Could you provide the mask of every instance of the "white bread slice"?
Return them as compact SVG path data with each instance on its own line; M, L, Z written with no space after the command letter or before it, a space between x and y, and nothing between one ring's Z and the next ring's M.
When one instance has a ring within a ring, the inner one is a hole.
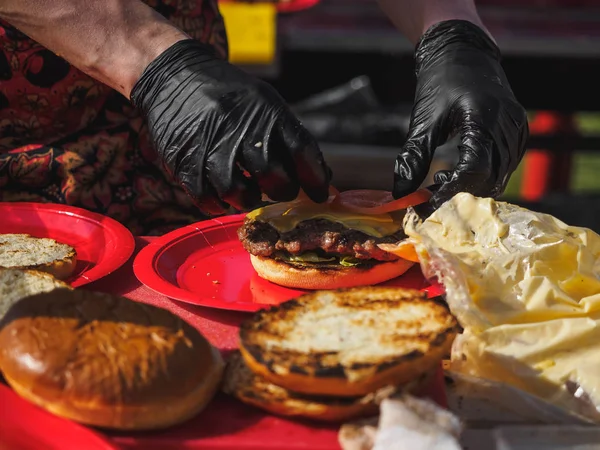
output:
M428 299L424 293L418 291L387 287L361 287L334 291L317 291L255 314L253 318L243 323L240 330L240 351L251 370L274 384L299 393L315 395L350 396L365 395L387 385L403 385L434 369L447 354L458 330L457 322L441 299Z
M0 234L0 268L29 269L50 273L55 277L61 280L68 279L72 274L76 265L76 252L74 248L66 244L61 243L49 238L37 238L27 234Z
M50 274L31 270L9 269L0 269L0 321L10 308L21 299L33 295L51 291L57 288L65 288L70 289L69 285L57 279Z

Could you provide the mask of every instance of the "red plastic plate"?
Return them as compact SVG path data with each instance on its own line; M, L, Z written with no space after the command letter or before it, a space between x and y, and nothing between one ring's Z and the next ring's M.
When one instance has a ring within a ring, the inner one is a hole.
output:
M70 245L76 249L78 260L75 272L69 281L75 288L97 280L111 273L125 263L133 253L135 246L134 238L128 229L113 219L78 208L57 204L23 203L0 203L0 234L9 233L27 233L33 236L43 238L51 238Z
M240 311L254 311L289 300L303 293L303 291L284 288L264 280L257 275L251 264L249 255L243 248L236 235L236 231L243 222L244 215L236 215L200 222L171 232L152 242L139 253L134 262L134 272L139 281L151 289L172 299L201 306ZM432 295L439 295L441 291L438 287L432 287L425 281L419 267L415 266L404 275L382 285L427 290Z
M8 387L0 381L0 450L116 450L117 448L106 439L87 428L53 415L38 407L22 399Z
M55 416L17 396L13 391L0 383L0 450L114 450L118 448L124 450L267 450L340 450L337 438L339 425L330 425L298 420L291 420L267 414L255 408L219 393L203 412L185 423L162 431L130 433L103 432L102 435L68 420ZM446 406L442 371L440 367L431 386L423 394L435 400L442 406ZM113 448L105 439L115 444Z

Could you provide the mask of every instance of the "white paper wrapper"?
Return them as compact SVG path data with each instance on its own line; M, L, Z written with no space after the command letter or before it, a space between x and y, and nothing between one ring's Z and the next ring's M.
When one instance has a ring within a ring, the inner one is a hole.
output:
M416 250L425 276L444 285L448 305L465 330L456 340L453 347L451 371L485 384L489 395L496 396L498 401L505 403L507 393L524 393L522 402L515 402L517 409L528 405L542 417L560 417L564 423L600 422L600 237L591 230L569 226L551 216L532 212L510 204L477 198L463 192L445 204L423 223L413 211L409 211L405 220L405 230Z
M402 395L383 400L380 407L380 415L378 421L364 421L345 425L340 429L339 440L340 444L344 450L402 450L406 449L417 450L460 450L459 437L462 431L462 423L455 415L429 400L417 398L409 395Z

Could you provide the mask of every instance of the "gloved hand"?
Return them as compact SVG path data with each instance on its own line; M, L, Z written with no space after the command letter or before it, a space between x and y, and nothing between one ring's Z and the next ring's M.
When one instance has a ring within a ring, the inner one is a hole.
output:
M132 90L131 97L133 104L141 109L147 119L150 132L157 150L167 167L202 211L211 214L221 214L230 205L238 209L247 209L257 206L261 199L261 191L277 202L294 200L301 187L314 201L321 202L327 199L331 174L314 139L295 117L284 101L273 88L216 56L211 47L193 40L185 40L174 44L148 66Z
M416 190L427 176L435 149L457 133L460 137L459 160L454 170L440 171L433 176L437 186L431 201L432 206L436 208L459 192L466 191L478 196L495 197L503 192L510 177L522 158L529 133L526 112L515 98L500 64L500 51L484 31L470 22L452 20L435 24L423 35L416 47L416 63L417 85L416 94L407 141L396 161L394 173L394 196L398 198Z

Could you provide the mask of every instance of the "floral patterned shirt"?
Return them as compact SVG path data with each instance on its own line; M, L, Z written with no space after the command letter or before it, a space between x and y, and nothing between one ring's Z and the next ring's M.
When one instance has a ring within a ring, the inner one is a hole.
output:
M204 218L164 169L150 143L145 122L125 98L105 85L87 76L50 51L0 20L0 201L26 201L64 203L108 215L120 221L136 234L157 234ZM191 36L216 47L223 58L227 58L227 46L224 26L215 0L147 0L146 2Z

